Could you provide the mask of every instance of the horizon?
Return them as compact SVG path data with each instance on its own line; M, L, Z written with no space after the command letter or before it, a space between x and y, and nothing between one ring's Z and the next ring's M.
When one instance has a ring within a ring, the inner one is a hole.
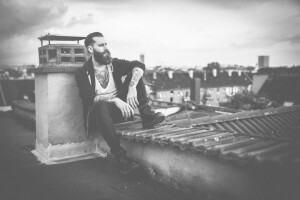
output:
M245 0L230 0L225 2L220 0L209 2L202 0L175 0L171 3L166 0L157 1L143 0L114 0L110 1L80 0L62 0L48 1L30 0L25 2L20 0L2 0L0 4L0 64L16 65L31 64L38 65L38 48L41 42L36 38L49 33L57 35L85 36L91 32L98 31L104 34L113 57L131 60L138 60L141 53L145 54L145 63L148 67L163 66L184 67L203 67L212 62L218 62L223 65L257 66L259 55L270 55L270 67L291 66L300 65L300 2L296 0L255 0L250 2Z

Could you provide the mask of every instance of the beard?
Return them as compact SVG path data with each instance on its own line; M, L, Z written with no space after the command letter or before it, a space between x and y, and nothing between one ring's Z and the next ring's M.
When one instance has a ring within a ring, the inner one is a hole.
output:
M100 64L105 65L110 64L112 59L111 60L111 55L109 50L107 50L102 53L95 51L93 53L95 61L96 61Z

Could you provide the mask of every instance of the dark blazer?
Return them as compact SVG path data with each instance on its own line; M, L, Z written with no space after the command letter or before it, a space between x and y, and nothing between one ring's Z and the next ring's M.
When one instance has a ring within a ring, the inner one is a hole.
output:
M75 78L79 89L79 94L82 99L83 105L83 110L84 124L85 128L89 133L89 112L92 104L93 104L95 96L96 96L95 89L95 78L94 69L91 57L84 65L83 67L79 68L75 74ZM115 58L112 60L113 70L113 75L117 90L118 91L120 90L122 83L122 79L121 81L122 76L124 76L132 72L133 68L138 67L144 70L145 70L145 65L142 63L138 61L129 61Z

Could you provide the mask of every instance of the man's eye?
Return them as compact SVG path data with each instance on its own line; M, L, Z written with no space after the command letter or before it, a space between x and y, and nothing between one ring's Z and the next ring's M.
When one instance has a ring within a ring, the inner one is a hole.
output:
M103 44L100 44L97 46L102 47L103 47L107 45L107 43Z

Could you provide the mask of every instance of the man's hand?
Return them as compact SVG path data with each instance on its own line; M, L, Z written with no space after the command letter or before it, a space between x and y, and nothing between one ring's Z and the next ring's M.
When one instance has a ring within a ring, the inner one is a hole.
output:
M137 99L137 91L135 86L129 86L127 97L127 103L133 108L137 108L139 104L138 100Z
M134 111L132 107L129 104L118 98L115 98L110 101L113 102L114 102L117 107L121 110L122 114L122 116L128 118L134 115Z

